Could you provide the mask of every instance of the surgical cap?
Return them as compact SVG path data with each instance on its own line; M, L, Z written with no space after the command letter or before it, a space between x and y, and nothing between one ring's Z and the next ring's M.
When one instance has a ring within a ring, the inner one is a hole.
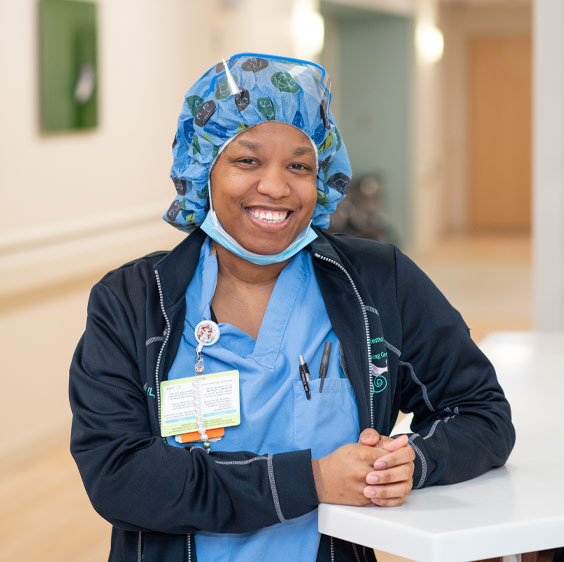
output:
M217 64L204 74L190 89L185 97L173 145L173 163L170 176L178 193L163 218L172 225L186 232L192 231L203 222L209 209L209 177L210 169L225 143L250 127L266 121L278 121L297 127L310 138L318 150L317 202L313 217L313 224L321 228L329 227L329 217L345 194L350 182L351 170L347 152L329 108L331 93L325 82L325 69L311 62L266 55L244 53L232 56L227 62Z

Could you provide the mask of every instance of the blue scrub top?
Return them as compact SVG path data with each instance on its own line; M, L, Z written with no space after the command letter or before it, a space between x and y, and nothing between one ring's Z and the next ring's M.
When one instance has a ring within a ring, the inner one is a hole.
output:
M357 442L359 433L358 412L352 389L341 368L338 341L330 323L314 273L311 254L301 250L281 272L272 294L256 340L230 324L220 322L220 338L217 343L203 349L206 374L235 369L239 370L240 382L241 422L239 426L225 428L225 435L220 441L212 443L212 451L250 451L260 454L311 449L313 459L323 457L344 444ZM262 560L316 560L320 537L317 528L317 510L298 518L289 520L252 533L238 534L222 534L202 532L195 535L198 560L205 562ZM186 293L186 315L183 335L176 357L169 373L169 380L194 375L197 343L193 332L200 321L210 319L210 304L216 287L218 266L216 256L211 254L211 243L209 239L203 245L196 271ZM332 341L332 351L326 381L320 394L318 374L325 341ZM313 379L310 383L311 399L307 401L298 369L298 354L304 355ZM168 444L175 446L185 446L168 437Z

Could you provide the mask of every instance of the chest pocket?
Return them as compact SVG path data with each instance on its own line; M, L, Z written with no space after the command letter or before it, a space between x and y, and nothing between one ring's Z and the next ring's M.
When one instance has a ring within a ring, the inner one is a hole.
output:
M301 381L294 381L293 385L294 403L294 441L297 449L311 449L313 458L319 458L328 454L344 444L357 442L359 434L358 412L353 391L347 379L343 378L325 379L322 393L319 392L320 379L314 379L308 383L310 388L311 399L307 400L303 386Z

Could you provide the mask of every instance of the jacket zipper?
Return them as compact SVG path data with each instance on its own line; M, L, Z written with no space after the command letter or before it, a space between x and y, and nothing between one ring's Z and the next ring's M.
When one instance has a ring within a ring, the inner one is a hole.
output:
M162 290L162 287L158 270L155 269L154 272L156 280L159 296L160 307L166 323L166 331L165 338L161 346L157 359L155 371L155 382L158 413L158 424L160 429L161 421L161 409L160 392L159 373L162 357L170 336L171 330L170 322L164 306L164 298Z
M363 317L366 337L369 372L369 390L368 394L369 398L370 422L370 427L374 427L374 416L372 396L373 375L370 369L371 358L370 355L370 335L368 318L365 306L358 290L352 278L346 268L338 262L332 259L315 252L314 253L314 257L332 264L345 273L351 285L360 305Z
M192 560L191 538L191 534L189 533L186 534L187 548L187 562L191 562Z
M137 556L137 562L142 562L142 533L140 530L138 533L138 537Z
M160 307L166 323L165 337L157 358L155 373L155 383L157 400L158 416L158 423L160 429L161 421L161 412L160 391L159 374L160 366L164 350L168 341L171 331L170 322L164 306L164 299L160 277L158 272L155 268L154 272L156 280L159 296ZM187 549L187 562L192 562L191 533L186 533ZM139 549L141 545L141 532L139 535ZM163 441L167 441L164 437Z
M164 306L164 299L160 277L158 272L155 268L154 272L156 280L159 296L160 307L166 323L166 334L158 356L155 371L155 383L157 395L158 418L159 428L161 421L161 410L160 395L159 372L162 356L171 332L170 322ZM336 261L316 253L315 257L333 264L345 273L353 289L361 307L363 316L367 341L368 357L368 363L370 366L370 336L368 320L364 304L356 286L346 268ZM370 424L373 428L373 407L371 395L372 383L372 374L369 369ZM187 540L188 562L192 560L190 532L186 536ZM331 561L334 562L335 558L334 545L333 537L330 537L330 545ZM141 545L141 533L139 533L139 549Z

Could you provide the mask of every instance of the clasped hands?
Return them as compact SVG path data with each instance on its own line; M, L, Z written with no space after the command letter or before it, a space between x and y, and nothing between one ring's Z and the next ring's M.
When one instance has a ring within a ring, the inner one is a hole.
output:
M415 454L408 442L408 437L404 435L394 439L380 435L375 429L366 429L360 434L358 443L344 445L322 458L312 460L314 478L319 501L325 503L361 506L374 504L387 507L402 505L412 488L412 480Z

